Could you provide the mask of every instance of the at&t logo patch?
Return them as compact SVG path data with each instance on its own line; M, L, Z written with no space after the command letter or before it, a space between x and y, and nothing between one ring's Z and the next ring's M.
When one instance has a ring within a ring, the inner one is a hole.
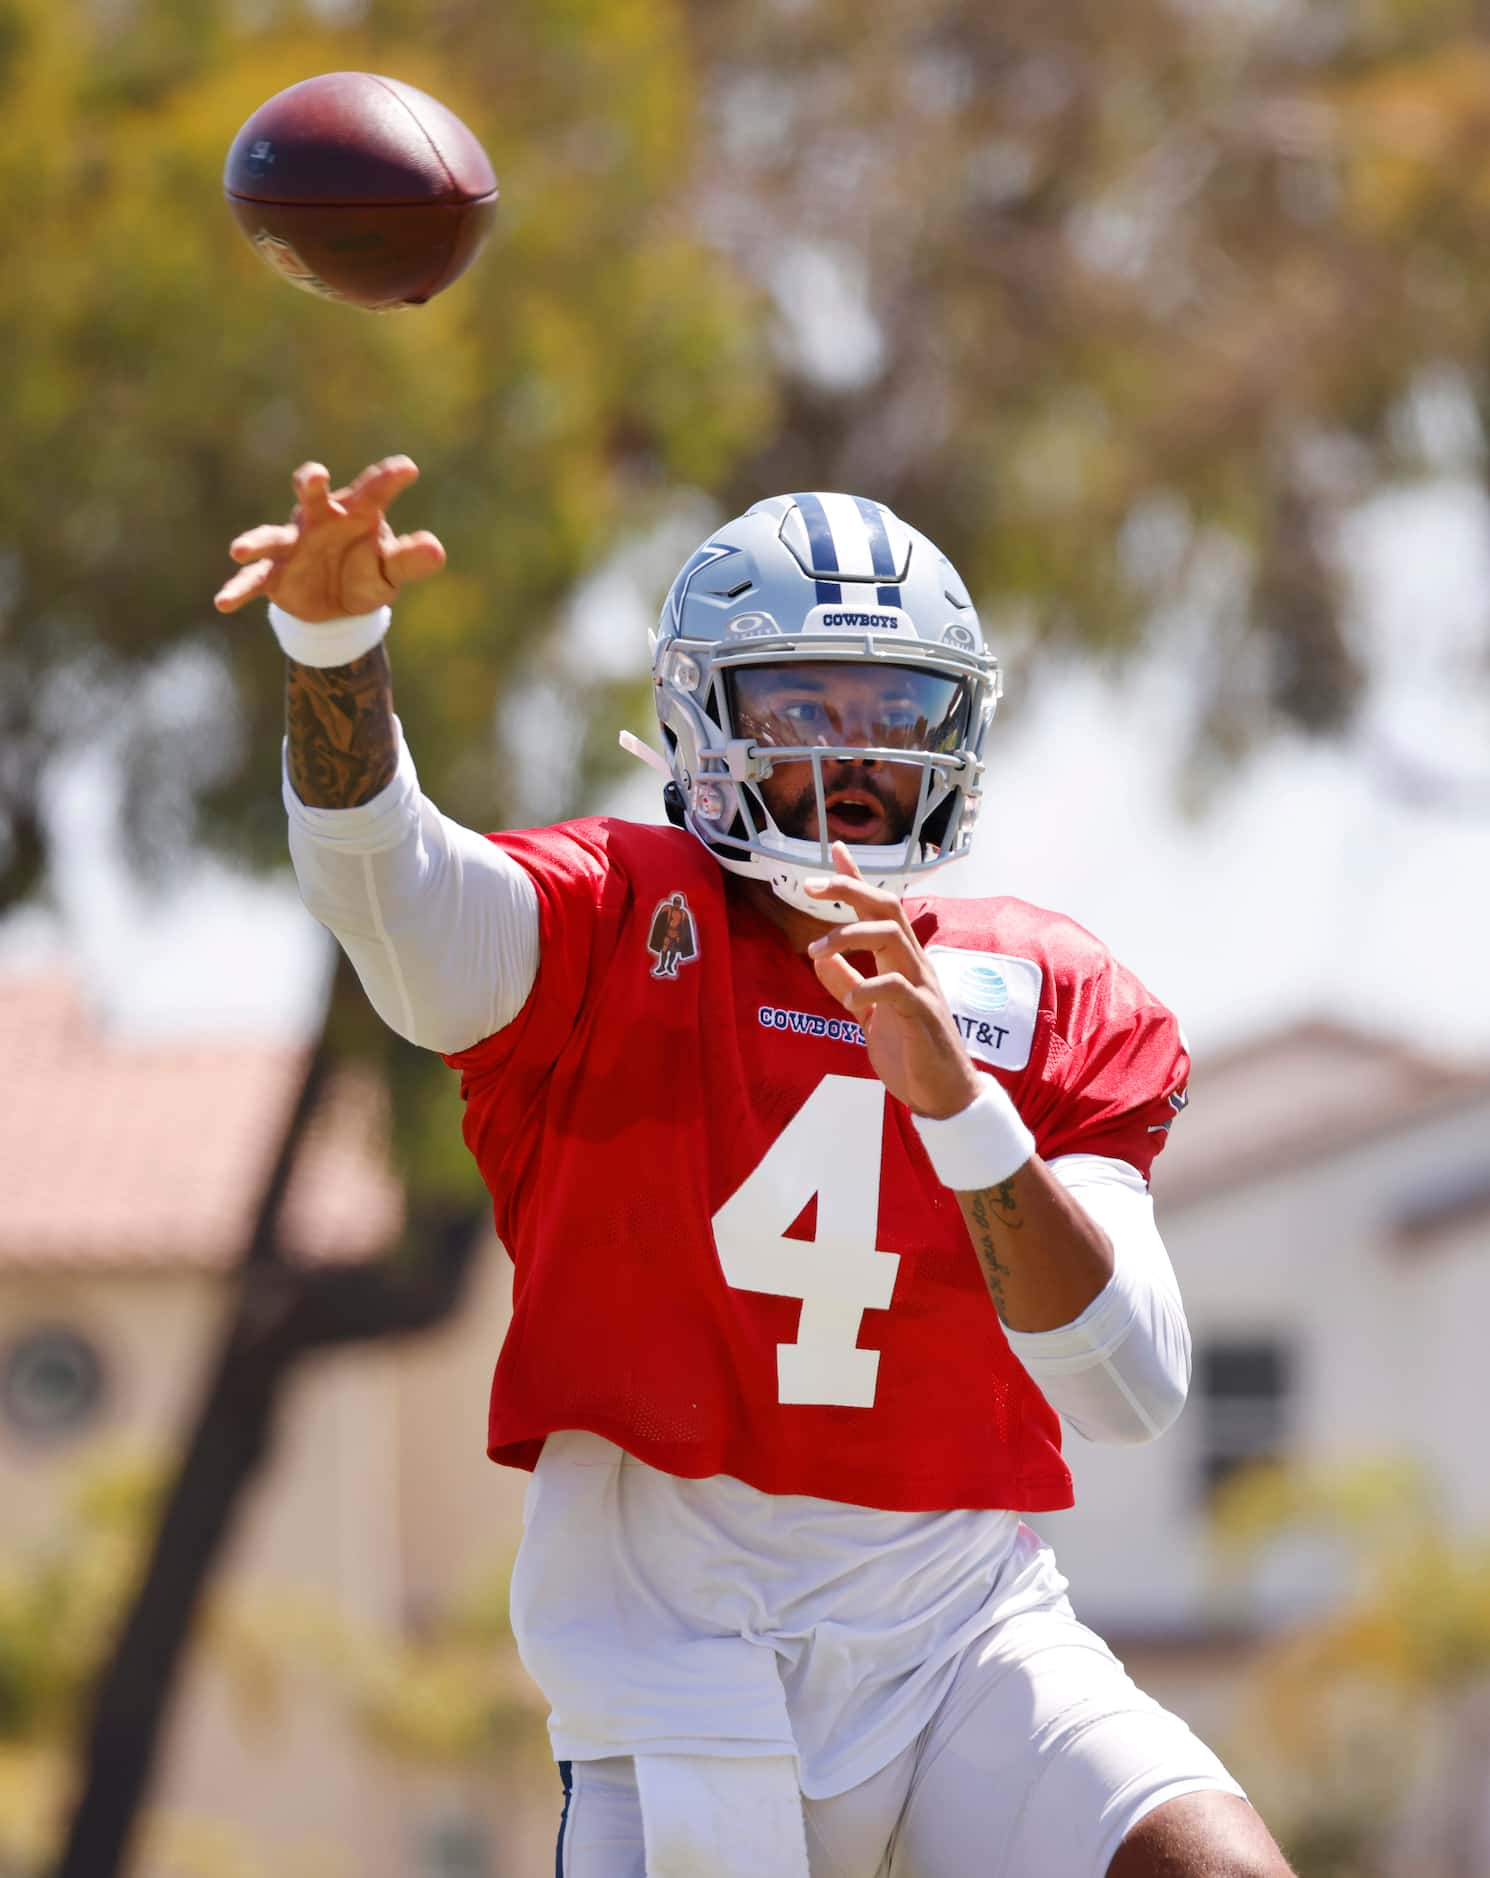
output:
M928 946L928 955L971 1056L1000 1069L1019 1070L1029 1063L1039 1006L1042 977L1040 965L1031 960L936 944Z

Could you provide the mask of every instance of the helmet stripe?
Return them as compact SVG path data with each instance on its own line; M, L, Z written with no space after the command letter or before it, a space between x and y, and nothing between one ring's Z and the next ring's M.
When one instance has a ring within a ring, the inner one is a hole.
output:
M807 530L814 569L837 571L839 562L834 536L821 500L817 495L802 493L794 497ZM818 604L842 604L842 586L835 582L817 580L817 598Z
M897 571L888 535L879 504L859 496L856 503L868 533L874 570L877 574L894 576ZM877 596L880 604L899 608L902 603L901 591L898 585L880 585Z

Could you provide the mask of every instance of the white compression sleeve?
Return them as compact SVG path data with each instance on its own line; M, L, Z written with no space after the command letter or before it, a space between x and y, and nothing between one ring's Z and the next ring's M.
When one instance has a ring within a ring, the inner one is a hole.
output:
M398 1033L416 1044L446 1053L465 1049L507 1024L520 1011L536 980L539 952L537 889L524 869L493 843L443 816L420 792L417 775L400 726L398 766L392 781L368 803L348 809L313 808L299 801L285 769L282 791L289 822L290 848L304 904L341 942L378 1014Z
M1049 1162L1051 1172L1104 1230L1114 1251L1114 1276L1081 1315L1068 1325L1042 1332L1005 1332L1010 1346L1053 1408L1079 1433L1095 1442L1135 1444L1156 1438L1176 1420L1187 1395L1191 1363L1191 1341L1175 1273L1155 1224L1152 1198L1139 1171L1124 1162L1095 1155L1068 1155Z

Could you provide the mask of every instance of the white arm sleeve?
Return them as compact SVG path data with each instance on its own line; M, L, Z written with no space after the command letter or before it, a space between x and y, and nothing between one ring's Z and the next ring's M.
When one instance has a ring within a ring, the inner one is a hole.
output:
M464 1050L509 1023L521 1009L536 979L540 951L537 892L528 873L496 845L442 815L420 792L415 766L398 726L398 769L389 784L366 804L346 809L314 808L301 802L290 783L286 761L282 790L289 821L290 849L304 904L344 947L375 1010L397 1033L419 1045L446 1053Z
M1176 1420L1187 1396L1191 1366L1191 1341L1175 1273L1155 1224L1152 1198L1141 1174L1127 1163L1098 1155L1062 1155L1048 1164L1053 1174L1106 1233L1114 1252L1114 1276L1081 1315L1068 1325L1042 1332L1005 1331L1009 1345L1051 1405L1072 1428L1094 1442L1139 1444L1156 1438Z

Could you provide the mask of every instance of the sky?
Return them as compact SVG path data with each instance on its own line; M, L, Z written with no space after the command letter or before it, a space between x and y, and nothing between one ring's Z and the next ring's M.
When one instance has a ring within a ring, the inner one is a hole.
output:
M1180 807L1200 640L1179 621L1115 673L1068 661L1040 667L1027 691L1006 696L990 736L985 804L973 855L938 878L939 891L1011 894L1067 913L1098 934L1181 1018L1198 1054L1309 1016L1330 1016L1447 1058L1490 1060L1490 634L1490 507L1474 481L1443 478L1384 495L1356 518L1346 547L1354 576L1353 632L1374 677L1359 727L1343 745L1280 736L1242 763L1193 818ZM63 837L55 916L28 912L0 927L0 971L69 956L99 1016L122 1036L304 1036L314 1024L327 961L324 937L298 905L290 878L250 881L207 859L163 899L148 900L120 872L107 833L114 787L106 765L83 758L58 783L54 813ZM601 809L660 820L656 779L639 766ZM606 608L611 655L622 627L642 658L648 609L639 596L623 618ZM1453 784L1448 799L1430 800L1402 784L1420 773ZM595 630L581 609L575 640L578 656ZM265 788L277 788L276 753L265 752Z

